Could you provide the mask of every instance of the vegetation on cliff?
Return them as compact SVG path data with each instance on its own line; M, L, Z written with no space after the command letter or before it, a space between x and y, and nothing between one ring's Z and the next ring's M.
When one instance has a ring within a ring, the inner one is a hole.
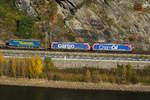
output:
M0 3L0 25L3 27L0 27L1 33L1 34L5 33L3 34L9 34L11 36L18 36L20 38L32 38L34 34L35 30L34 25L34 19L30 16L25 15L24 13L20 11L15 7L14 2L16 0L1 0Z

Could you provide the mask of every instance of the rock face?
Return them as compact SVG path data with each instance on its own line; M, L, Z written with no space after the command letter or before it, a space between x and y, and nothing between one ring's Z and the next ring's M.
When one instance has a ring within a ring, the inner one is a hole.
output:
M66 13L63 13L71 10L69 9L77 9L76 12L74 12L74 16L76 16L71 19L67 20L65 20L67 26L73 30L77 37L81 38L83 39L80 40L86 41L93 42L97 41L98 42L105 42L124 43L132 43L136 48L141 49L147 50L150 49L150 12L148 11L150 3L150 1L146 0L142 2L139 2L145 7L147 7L141 11L136 11L134 8L135 2L138 0L132 0L132 2L127 1L123 0L91 0L90 4L84 5L78 8L78 10L77 7L79 5L84 1L81 0L57 0L61 2L62 3L59 3L61 8L60 8L62 12L66 18L68 17ZM69 3L69 4L73 4L75 6L67 6L68 4L68 1L72 3ZM77 39L77 41L80 41L78 38ZM64 6L60 5L63 4ZM76 2L79 1L81 2Z
M34 9L31 5L31 1L29 0L16 0L15 3L16 7L20 10L26 13L31 16L35 17L39 16L38 15Z
M135 3L140 0L54 0L56 1L58 6L57 7L58 9L57 14L61 15L63 18L66 29L70 29L74 34L75 38L76 37L75 41L78 42L102 42L121 43L132 43L133 47L134 45L136 49L150 50L150 0L143 0L139 2L143 8L143 9L139 11L134 9L135 5ZM30 0L20 0L16 0L16 2L22 2L21 4L17 3L19 8L31 15L33 16L37 16L34 9L30 6ZM42 0L45 2L55 1L53 0ZM27 7L28 8L29 6L30 10L28 11ZM58 40L54 40L52 41L56 41ZM26 5L25 7L23 6Z

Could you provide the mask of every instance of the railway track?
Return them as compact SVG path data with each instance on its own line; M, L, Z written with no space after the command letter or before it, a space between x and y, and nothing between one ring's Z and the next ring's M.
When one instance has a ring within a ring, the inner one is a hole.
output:
M29 50L23 49L0 49L0 52L4 54L13 54L18 55L16 54L20 55L18 54L31 55L56 55L65 56L63 55L68 56L84 56L99 57L123 57L138 58L143 58L141 59L146 58L144 59L149 58L150 58L150 55L146 54L141 54L125 53L118 53L120 54L116 53L107 53L91 52L81 52L77 51L79 52L65 51L56 51L52 50L40 49L41 50L37 49L33 50L35 49L27 49Z
M103 68L107 68L111 69L112 68L116 68L116 67L118 64L123 65L132 64L133 68L140 69L144 68L145 66L149 66L150 64L150 55L138 54L119 54L101 53L77 52L72 52L50 51L44 50L46 51L40 50L24 50L4 49L0 49L0 53L1 53L5 56L3 57L10 58L14 57L21 58L30 57L38 55L43 59L46 57L50 57L52 60L55 66L56 66L59 68L73 68L82 67L87 66L85 67Z
M106 54L111 55L116 55L120 54L125 55L150 55L150 51L140 51L126 52L113 52L115 51L111 52L108 52L104 51L106 52L102 51L84 51L80 50L76 51L71 50L73 51L69 50L54 50L47 48L48 49L42 48L15 48L1 47L0 45L0 50L11 50L11 51L15 50L16 52L16 50L31 51L35 51L39 52L37 51L50 52L56 52L67 53L65 52L71 53L69 52L74 53L80 53L78 54L83 53L85 53L90 54L90 53L95 55L96 54L105 54L108 55Z

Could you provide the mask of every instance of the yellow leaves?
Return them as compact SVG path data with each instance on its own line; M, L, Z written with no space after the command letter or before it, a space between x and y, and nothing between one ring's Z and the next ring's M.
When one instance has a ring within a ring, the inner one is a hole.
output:
M17 66L16 65L17 61L16 63L16 58L13 57L12 60L11 67L11 71L13 76L16 76L16 68Z
M42 73L43 65L41 60L39 56L36 56L35 63L35 72L39 75Z
M2 54L0 52L0 65L1 67L4 62L4 58Z
M36 26L37 25L41 23L39 21L35 21Z
M32 78L36 78L40 76L43 70L43 63L40 57L39 56L33 57L32 55L32 58L28 57L24 58L25 59L12 57L11 59L5 59L1 53L0 54L0 75L6 75L4 74L10 75L15 77L18 76L28 77Z
M4 61L5 61L3 56L0 52L0 74L1 76L3 72L2 72L4 65Z
M42 73L43 65L41 60L39 56L33 57L32 55L31 62L31 66L29 66L29 69L30 77L37 77Z

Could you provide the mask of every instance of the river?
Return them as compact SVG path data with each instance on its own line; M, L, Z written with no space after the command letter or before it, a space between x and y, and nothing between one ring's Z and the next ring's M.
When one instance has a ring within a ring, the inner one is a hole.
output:
M45 88L30 87L26 87L10 86L0 86L0 100L150 100L150 93L146 93L142 92L143 93L137 92L130 92L112 91L107 91L91 90L92 91L86 90L79 90L63 89Z

